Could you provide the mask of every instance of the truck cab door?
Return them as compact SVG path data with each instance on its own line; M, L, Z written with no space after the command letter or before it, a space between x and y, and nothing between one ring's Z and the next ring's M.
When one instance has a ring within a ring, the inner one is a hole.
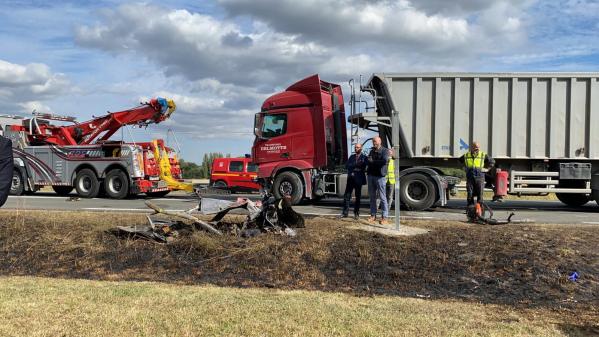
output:
M275 114L258 114L256 124L256 161L262 163L278 161L283 161L292 159L292 146L291 135L287 132L288 118L288 113L277 113Z

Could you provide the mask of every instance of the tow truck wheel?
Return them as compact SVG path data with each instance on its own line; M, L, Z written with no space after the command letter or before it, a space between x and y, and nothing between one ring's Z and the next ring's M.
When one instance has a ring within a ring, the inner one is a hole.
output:
M129 193L129 181L128 177L123 170L119 169L114 169L109 171L104 180L104 189L108 197L115 199L122 199L127 197Z
M9 194L11 195L15 195L19 196L23 194L25 189L24 188L24 180L19 170L15 169L14 168L10 191Z
M93 198L97 197L100 189L100 184L96 175L95 172L90 169L81 169L77 174L75 180L75 188L79 196L85 198Z
M57 195L62 196L67 196L73 189L73 187L71 186L52 186L52 188Z
M433 183L430 178L425 175L417 173L414 173L401 177L400 199L401 203L405 205L409 210L424 210L432 207L435 202L437 194Z
M279 174L276 177L273 184L273 193L276 198L281 198L285 196L291 196L291 201L293 205L299 204L302 199L303 195L303 187L302 182L300 178L296 173L287 171Z

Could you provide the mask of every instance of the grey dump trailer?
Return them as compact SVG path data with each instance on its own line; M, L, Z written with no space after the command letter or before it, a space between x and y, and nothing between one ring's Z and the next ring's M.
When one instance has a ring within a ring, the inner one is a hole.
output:
M394 137L398 140L401 183L401 201L415 209L425 209L440 201L446 193L447 180L437 168L441 167L462 167L458 158L466 152L471 141L479 141L482 149L495 159L496 167L509 172L508 194L526 194L556 193L559 200L568 205L579 206L593 200L599 202L599 73L411 73L407 74L374 74L362 89L372 94L375 109L350 115L350 123L378 132L387 146L392 146ZM395 111L398 118L392 118Z

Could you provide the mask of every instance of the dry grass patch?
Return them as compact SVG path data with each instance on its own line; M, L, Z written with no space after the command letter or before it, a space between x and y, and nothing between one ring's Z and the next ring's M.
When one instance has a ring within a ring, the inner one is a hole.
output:
M404 336L572 336L580 336L594 331L592 326L574 326L566 324L554 314L541 310L518 312L504 306L383 296L369 297L357 297L346 294L311 291L292 291L227 288L211 286L186 286L151 283L66 280L26 277L1 277L0 282L0 335L5 336Z
M429 229L430 233L409 237L393 237L349 229L350 223L324 218L308 219L305 229L299 229L297 237L264 234L247 240L232 236L217 237L199 232L180 238L169 244L117 239L104 231L114 226L145 223L145 216L137 214L86 213L80 212L27 212L1 211L0 219L0 276L31 276L128 281L154 281L171 283L251 288L276 288L288 290L313 290L371 296L378 295L451 300L506 305L523 310L533 309L554 310L571 324L586 324L599 320L599 227L587 225L528 225L484 226L453 222L407 221L406 225ZM574 269L582 276L577 282L568 281L567 276ZM237 221L241 217L229 216L227 221Z

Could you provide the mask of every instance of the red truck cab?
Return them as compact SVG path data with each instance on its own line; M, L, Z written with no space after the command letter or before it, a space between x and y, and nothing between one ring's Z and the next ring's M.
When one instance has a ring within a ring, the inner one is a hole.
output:
M256 164L252 163L251 158L216 158L213 162L211 171L210 182L210 186L228 189L235 192L248 192L257 191L260 189L260 185L255 181L258 169Z
M258 165L258 178L265 187L271 190L276 197L291 196L294 204L298 203L304 198L317 198L325 194L327 182L327 172L333 171L338 167L344 165L347 159L347 140L345 115L342 92L339 85L320 80L319 75L313 75L294 84L285 90L266 99L260 112L255 115L254 133L256 137L252 148L252 161Z

